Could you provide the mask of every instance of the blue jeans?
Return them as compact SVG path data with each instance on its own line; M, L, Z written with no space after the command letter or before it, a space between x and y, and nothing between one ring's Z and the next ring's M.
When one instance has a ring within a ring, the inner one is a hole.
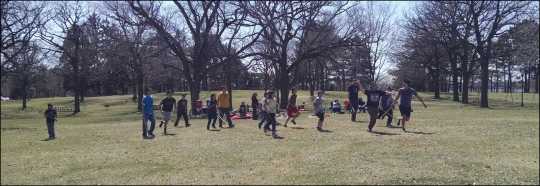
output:
M49 138L55 138L54 124L54 120L47 120L47 127Z
M152 135L153 135L153 131L155 127L155 119L153 113L144 113L143 116L143 123L142 125L143 137L147 137L149 134ZM149 131L147 128L147 123L149 119L151 123Z
M259 122L258 127L261 128L261 127L265 121L267 121L268 114L265 112L260 112L261 121Z
M233 125L231 118L230 117L229 109L227 108L218 108L219 110L219 115L222 119L226 120L229 126L230 127L234 127L234 123ZM219 122L219 126L222 126L222 121L220 118Z

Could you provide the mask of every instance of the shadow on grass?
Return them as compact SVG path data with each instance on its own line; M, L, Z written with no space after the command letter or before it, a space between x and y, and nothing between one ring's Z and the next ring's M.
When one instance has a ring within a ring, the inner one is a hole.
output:
M175 136L177 134L173 133L166 133L168 134L164 134L164 136Z
M371 133L381 135L401 135L396 133L381 132L376 131L372 131Z
M427 132L415 131L405 131L405 133L411 133L416 134L429 135L436 134L433 132L429 132L425 133Z
M221 130L217 129L210 129L207 131L219 132Z
M273 139L284 139L284 137L280 136L277 136L273 137Z
M321 129L317 131L320 131L318 132L327 133L332 133L333 131L325 129Z
M289 127L292 129L304 129L306 128L300 127Z
M35 130L37 129L31 128L25 128L11 127L7 127L5 128L1 128L1 131L17 130Z

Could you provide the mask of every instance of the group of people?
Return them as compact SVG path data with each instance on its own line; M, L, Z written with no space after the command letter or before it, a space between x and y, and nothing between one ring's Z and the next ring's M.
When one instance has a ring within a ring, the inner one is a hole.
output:
M412 110L412 106L411 104L413 96L417 97L426 109L427 106L422 99L413 88L409 87L410 81L404 79L403 87L399 89L396 97L392 99L392 89L389 87L384 91L376 89L374 85L370 85L369 89L363 89L359 81L355 82L348 87L348 94L350 103L352 107L351 117L351 121L355 122L359 104L358 93L363 90L364 93L367 97L367 102L366 104L370 120L369 119L368 132L371 132L376 123L376 120L382 118L387 117L387 127L392 127L393 114L393 110L398 100L400 100L399 108L402 118L398 120L397 126L401 124L403 131L406 131L405 125L410 119Z
M406 131L405 126L410 119L412 110L411 100L415 95L427 109L427 107L422 98L418 95L414 89L409 87L410 82L405 80L396 97L392 97L392 89L389 87L384 91L377 89L371 84L368 89L364 89L359 81L353 82L348 88L348 98L347 103L350 107L351 117L351 121L355 122L357 113L362 105L360 102L359 92L363 92L367 97L367 101L365 105L367 107L369 118L368 132L371 132L376 123L376 119L383 119L387 117L386 127L392 127L393 115L393 109L399 99L399 108L402 118L398 120L397 125L401 125L403 131ZM155 123L154 110L160 110L163 116L158 127L163 128L163 133L167 135L167 127L175 108L177 116L174 125L177 128L181 118L183 118L185 123L185 127L190 127L187 105L186 94L181 94L181 99L177 101L172 97L172 93L168 91L166 97L160 103L158 108L154 108L153 99L148 90L145 90L145 94L142 99L143 113L142 135L144 139L151 139L155 137L154 133ZM279 112L278 102L273 91L268 91L264 93L260 103L257 97L257 93L253 93L251 100L252 115L251 116L253 120L260 120L258 124L258 128L263 130L265 134L270 130L273 138L279 138L276 132L276 116ZM235 126L231 119L231 109L230 94L224 86L218 95L212 94L207 102L207 112L208 120L206 129L210 131L210 127L215 128L216 121L219 120L219 127L223 129L223 122L227 122L229 128L234 128ZM325 108L324 91L319 91L313 101L313 115L317 116L318 120L316 129L322 131L325 118ZM289 121L296 125L295 119L300 115L300 110L296 103L297 99L297 92L292 88L286 109L287 117L283 126L286 127ZM54 126L57 115L56 111L50 103L44 114L46 118L49 136L49 140L55 139ZM333 112L341 112L339 101L336 100L331 103L331 108ZM247 106L243 101L238 111L241 116L248 112ZM304 102L299 108L304 108Z

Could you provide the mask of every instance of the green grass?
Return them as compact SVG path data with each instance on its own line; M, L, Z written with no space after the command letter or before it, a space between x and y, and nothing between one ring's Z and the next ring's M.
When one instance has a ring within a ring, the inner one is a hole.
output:
M160 128L156 128L156 138L152 140L142 140L140 131L141 117L136 111L136 104L127 96L89 97L82 106L82 113L72 116L62 113L56 126L58 139L53 141L40 141L47 136L42 112L48 102L60 105L70 104L72 97L34 99L29 102L30 110L20 111L20 101L1 102L1 184L535 184L539 184L539 106L537 94L525 94L525 107L519 107L519 94L513 94L514 102L504 94L490 94L491 108L483 109L473 105L464 105L450 101L450 95L443 94L443 99L437 101L427 100L428 109L424 109L418 102L414 102L413 122L407 127L414 133L406 133L397 128L385 128L382 120L378 120L375 131L385 132L391 135L372 134L367 132L367 114L361 113L359 122L351 123L348 115L338 115L328 119L326 127L331 133L321 133L314 130L316 120L308 117L309 113L304 113L297 119L299 129L278 127L278 133L285 139L275 140L263 134L252 120L236 120L237 128L211 132L205 130L206 119L193 119L191 128L171 128L172 136L162 136ZM234 91L234 106L250 99L252 91ZM310 106L308 92L300 92L299 103L305 101ZM327 102L337 96L345 97L345 92L329 92ZM156 103L164 94L156 94ZM209 94L203 91L202 96L205 100ZM477 95L473 94L471 100L474 104ZM421 94L427 98L432 94Z

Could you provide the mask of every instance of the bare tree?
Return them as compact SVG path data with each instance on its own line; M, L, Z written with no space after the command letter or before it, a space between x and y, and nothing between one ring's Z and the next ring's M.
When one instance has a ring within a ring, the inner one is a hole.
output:
M210 60L214 57L208 54L210 45L223 42L227 52L219 52L216 54L223 55L220 61L228 62L233 58L244 58L252 55L246 53L250 47L257 39L261 33L255 25L250 25L245 19L247 11L237 3L233 2L208 1L194 2L173 1L175 8L180 14L181 19L176 22L186 25L188 32L188 43L173 37L171 28L175 25L172 20L166 18L160 13L159 4L152 2L128 1L129 5L136 14L145 18L148 24L152 26L165 40L170 48L180 60L183 65L184 76L189 83L192 101L198 100L202 81L206 75Z
M50 46L50 47L46 49L62 55L61 60L65 60L72 70L70 74L71 79L74 83L74 113L80 112L80 104L83 93L85 87L81 87L86 84L82 82L81 71L83 66L81 58L81 50L83 42L83 38L81 26L81 22L86 13L85 10L79 2L74 4L70 2L63 2L59 4L51 15L52 22L51 29L43 29L40 33L40 38ZM57 30L61 30L59 34Z
M309 36L310 29L314 30L317 22L322 27L330 25L335 21L338 16L347 10L346 3L340 2L306 2L286 1L282 2L260 1L254 2L242 2L244 7L249 11L249 19L263 28L263 37L267 47L267 50L257 53L261 56L275 64L275 69L277 76L275 83L276 87L280 90L280 107L285 108L287 104L288 95L290 87L290 73L301 63L318 57L324 55L324 51L349 45L352 34L352 29L344 29L345 27L341 27L337 29L340 34L340 38L334 38L329 42L314 42L315 45L307 45L302 52L295 53L293 49L295 43L301 43L301 41L309 37L313 41L321 40L326 32L310 32L314 35ZM330 10L323 10L326 6Z
M8 73L12 68L16 59L25 51L27 51L29 45L36 35L43 27L47 20L44 15L45 3L39 3L19 1L1 1L1 44L2 42L1 51L1 74L3 75Z
M480 75L481 79L481 86L480 107L488 107L489 69L490 60L492 59L493 41L495 38L503 32L507 31L507 29L503 29L510 25L516 24L520 17L525 14L528 6L531 2L519 1L468 1L466 3L469 9L472 19L475 44L474 47L479 56L481 71Z

